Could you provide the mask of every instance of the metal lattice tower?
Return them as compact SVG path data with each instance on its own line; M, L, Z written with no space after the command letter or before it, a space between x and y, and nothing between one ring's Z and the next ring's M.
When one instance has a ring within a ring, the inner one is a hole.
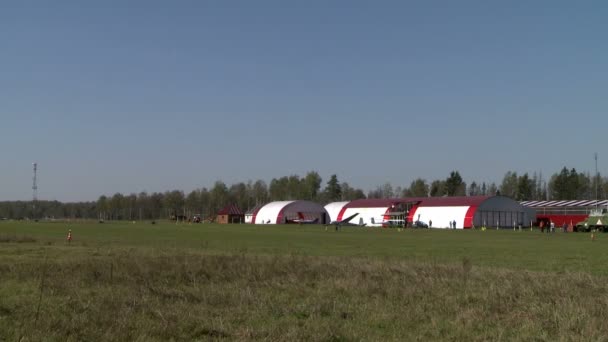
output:
M37 183L37 163L33 163L33 183L32 187L33 193L33 199L32 203L33 207L33 211L32 215L34 216L34 219L36 219L36 214L37 194L37 188L38 190Z
M596 211L598 210L598 192L599 180L599 176L597 164L598 159L598 155L597 151L594 155L595 159L595 185L596 190L595 188Z

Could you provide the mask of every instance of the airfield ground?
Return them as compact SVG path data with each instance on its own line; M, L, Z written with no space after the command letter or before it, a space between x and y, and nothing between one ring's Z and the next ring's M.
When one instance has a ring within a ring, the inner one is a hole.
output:
M153 225L148 222L126 223L61 222L45 223L0 221L0 341L73 340L139 340L312 340L327 341L396 340L608 340L608 234L601 234L592 242L589 234L577 233L542 234L538 231L494 231L406 230L345 227L339 232L322 226L269 226L161 223ZM72 229L73 241L69 244L65 240L68 229Z

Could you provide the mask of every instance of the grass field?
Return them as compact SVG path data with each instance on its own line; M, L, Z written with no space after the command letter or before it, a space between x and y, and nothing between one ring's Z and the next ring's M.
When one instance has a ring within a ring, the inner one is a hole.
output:
M601 234L592 242L589 234L542 234L537 231L493 231L405 230L344 227L340 232L322 226L178 225L170 223L37 223L0 221L0 341L32 340L186 340L308 340L331 341L388 340L608 340L607 312L608 236ZM65 240L69 228L75 239L68 245Z

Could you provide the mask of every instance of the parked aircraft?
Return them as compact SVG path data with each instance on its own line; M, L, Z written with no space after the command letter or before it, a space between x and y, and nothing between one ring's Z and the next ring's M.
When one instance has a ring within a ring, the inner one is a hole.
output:
M380 222L376 222L374 218L372 217L371 219L371 223L374 225L379 224L377 225L388 226L403 226L405 222L403 219L395 219L383 220Z
M287 220L287 223L309 224L315 224L319 222L319 218L310 219L306 219L302 212L298 212L298 218L296 219Z
M333 221L328 224L332 225L335 225L336 230L337 230L343 225L356 225L349 222L360 213L356 213L352 215L339 221L337 220ZM365 225L361 218L360 223L360 225L363 226Z

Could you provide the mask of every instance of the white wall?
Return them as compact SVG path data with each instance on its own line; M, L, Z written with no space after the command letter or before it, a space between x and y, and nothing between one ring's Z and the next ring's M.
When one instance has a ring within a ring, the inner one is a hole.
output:
M324 207L326 211L327 211L329 216L330 222L333 221L337 220L337 218L339 214L343 207L349 203L351 203L347 201L343 201L345 202L333 202L328 204Z
M465 216L470 206L451 206L449 207L418 207L413 216L413 221L422 221L428 224L431 219L432 221L432 227L437 228L450 228L450 221L456 221L456 229L463 229Z
M280 201L276 202L272 202L267 204L260 208L253 223L258 224L276 224L279 212L287 205L295 201Z
M342 216L342 219L346 218L356 213L360 213L356 217L351 220L350 223L359 224L361 217L366 225L372 227L381 227L381 224L378 223L374 224L371 223L372 216L376 222L383 222L384 215L387 211L388 207L382 207L380 208L347 208Z

